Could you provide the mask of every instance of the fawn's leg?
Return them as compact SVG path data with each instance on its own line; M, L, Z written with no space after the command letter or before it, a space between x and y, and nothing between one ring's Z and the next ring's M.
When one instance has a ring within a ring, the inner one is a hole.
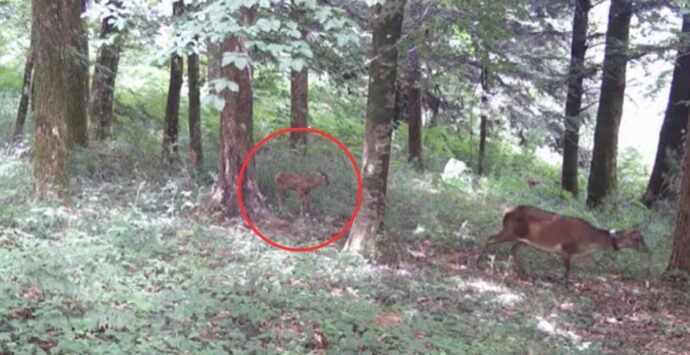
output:
M526 245L523 242L517 241L513 246L511 250L512 255L519 273L524 274L522 275L527 275L527 274L519 258L518 257L518 251Z
M499 233L488 238L486 243L479 255L476 262L477 266L478 266L482 258L490 246L497 244L514 241L516 238L509 234L505 234L503 231Z
M299 193L299 198L301 203L300 205L301 209L300 214L303 215L304 215L307 205L307 195L305 192L301 191Z
M282 210L282 197L284 196L285 192L286 191L280 188L277 188L276 192L276 196L279 210Z
M569 254L564 254L563 258L563 262L565 270L564 277L564 283L566 288L568 288L569 284L569 277L570 265L571 255Z

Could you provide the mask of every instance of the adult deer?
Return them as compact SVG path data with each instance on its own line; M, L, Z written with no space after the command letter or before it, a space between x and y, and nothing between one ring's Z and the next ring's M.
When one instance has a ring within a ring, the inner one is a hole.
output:
M279 208L282 208L282 199L288 191L292 190L297 192L300 202L300 214L304 214L305 210L308 210L308 194L317 187L324 184L329 186L329 179L327 175L319 169L317 169L315 175L304 175L283 171L278 172L274 178L276 189L276 194Z
M503 222L503 228L497 235L490 236L477 260L477 266L489 246L501 243L514 242L511 252L519 273L526 274L517 254L519 249L526 244L544 252L558 254L562 256L565 269L564 281L567 288L571 257L578 255L585 255L597 251L616 251L626 248L642 252L649 251L639 230L633 229L623 231L607 230L600 229L581 219L562 215L531 206L519 206L504 215Z

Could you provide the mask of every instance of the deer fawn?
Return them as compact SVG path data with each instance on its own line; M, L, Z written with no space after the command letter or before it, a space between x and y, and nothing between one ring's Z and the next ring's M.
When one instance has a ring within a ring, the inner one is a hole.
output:
M290 190L296 191L300 200L300 214L304 214L305 210L308 210L308 195L310 191L323 184L329 185L329 179L327 175L318 168L315 175L303 175L282 171L278 172L275 176L274 179L276 186L276 194L279 208L282 208L282 199L286 193Z
M521 274L526 274L517 254L518 250L526 244L544 252L558 254L562 256L565 269L564 282L567 288L571 257L578 255L584 255L601 250L611 250L616 251L627 248L642 252L648 252L648 249L640 232L636 229L621 231L598 229L582 219L565 216L531 206L519 206L504 215L502 229L497 235L490 236L477 260L477 265L489 246L496 244L508 242L514 242L511 252L518 270Z

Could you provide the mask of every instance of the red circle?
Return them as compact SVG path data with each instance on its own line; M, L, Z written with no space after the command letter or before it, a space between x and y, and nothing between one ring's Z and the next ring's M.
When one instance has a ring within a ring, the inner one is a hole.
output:
M295 128L287 128L274 133L262 139L259 143L255 145L244 160L239 173L238 182L238 189L237 193L240 210L245 220L252 231L262 239L269 244L280 249L296 252L305 252L320 249L333 243L343 236L353 223L358 213L361 206L363 193L362 180L360 172L353 156L345 146L339 140L324 132L316 129L304 127L299 127ZM322 136L328 139L337 145L342 150L343 150L351 162L357 177L358 191L357 201L354 212L342 230L337 234L328 240L315 246L299 248L284 246L264 236L253 224L247 213L243 202L242 193L242 182L244 173L248 163L259 148L268 141L280 135L291 132L297 132L302 131L314 133Z

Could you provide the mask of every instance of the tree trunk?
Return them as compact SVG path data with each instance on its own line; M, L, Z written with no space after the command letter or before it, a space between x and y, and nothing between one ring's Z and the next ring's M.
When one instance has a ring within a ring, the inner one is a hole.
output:
M79 24L80 31L79 42L73 49L77 54L78 64L83 68L76 73L80 77L72 79L80 84L82 102L78 105L85 107L86 111L85 115L73 115L68 117L69 121L68 137L70 146L76 144L83 147L88 146L88 115L89 93L89 51L87 25L80 17ZM88 4L87 0L80 1L80 16L87 10Z
M183 60L181 56L173 52L170 62L170 75L165 117L164 122L164 130L162 156L165 164L171 164L179 159L178 150L179 111L181 93L181 89L183 81ZM184 1L176 1L173 5L173 16L179 16L183 13L184 5Z
M573 22L573 32L571 46L571 58L568 79L568 91L565 112L565 127L564 138L561 187L577 198L579 193L578 178L578 165L579 131L581 124L581 112L583 89L583 82L585 74L585 57L587 46L586 41L587 37L588 17L591 6L590 0L576 0L575 12Z
M411 162L418 168L422 168L422 138L421 97L419 85L419 81L421 76L420 69L420 64L419 53L416 46L407 51L407 90L406 96L407 100L408 142L408 161Z
M685 144L685 152L683 162L684 167L681 188L680 200L678 206L677 218L673 237L672 252L668 268L668 270L678 270L690 272L690 144ZM690 126L686 126L686 140L690 138Z
M487 114L488 104L488 71L483 65L480 79L482 88L482 94L481 101L482 105L480 119L480 136L478 158L478 168L477 172L479 176L482 176L485 172L486 139L488 134L488 118Z
M364 195L363 204L358 216L353 225L344 250L363 253L366 242L372 240L381 224L385 213L385 178L387 171L391 145L392 119L395 112L395 85L397 66L397 43L400 38L405 0L386 0L383 5L379 4L376 8L376 15L373 21L373 59L370 65L365 139L362 157L362 166Z
M188 67L188 85L189 89L188 94L189 101L188 114L188 120L190 139L190 161L191 165L198 169L202 168L203 162L202 135L201 128L201 113L200 90L200 74L199 55L195 53L187 55Z
M115 84L120 56L122 39L119 37L117 28L110 22L113 21L113 17L109 16L102 20L100 39L106 39L113 35L117 36L112 43L104 45L99 49L95 66L90 98L89 116L94 127L95 137L98 141L106 139L110 136L113 123L113 104ZM122 7L122 0L108 0L108 6Z
M244 160L254 146L253 131L253 108L252 65L248 64L242 68L238 68L234 64L230 64L221 68L224 79L234 82L238 85L238 91L224 90L225 106L221 113L219 157L219 178L214 195L218 197L230 216L237 216L241 214L237 200L237 193L239 173ZM256 179L254 160L251 160L248 164L243 176L242 184L243 202L248 214L252 215L259 211L263 205L262 199ZM247 38L231 35L222 44L223 53L231 52L236 53L248 53L245 43ZM239 10L242 24L248 26L253 22L254 10L242 6Z
M657 152L654 165L646 191L642 198L642 202L649 208L658 199L672 195L669 189L669 175L674 162L682 154L683 136L683 129L687 126L690 110L687 105L690 98L690 46L685 38L679 49L675 64L668 103L664 120L660 131ZM690 15L687 14L683 16L682 32L686 35L690 34Z
M627 54L632 8L630 0L612 0L609 14L601 90L594 139L593 154L588 185L588 191L587 204L591 207L600 206L606 199L615 199L617 184L616 172L617 166L617 158L618 132L623 108L626 79Z
M480 176L484 175L485 171L485 162L486 140L488 127L487 116L484 114L480 114L480 136L478 156L478 167L477 174Z
M308 80L308 68L306 64L300 71L292 70L291 73L291 128L299 128L308 127L309 120L308 115L308 91L309 87ZM306 41L308 32L303 23L307 22L306 13L302 6L293 3L291 13L291 17L297 21L300 25L301 40ZM307 139L307 132L290 132L290 146L300 154L306 153Z
M29 102L32 90L32 75L34 63L33 48L33 44L30 44L27 55L24 71L21 96L15 123L14 136L15 141L19 140L22 135L23 129L25 124L29 106Z
M401 81L397 80L395 86L395 107L393 119L393 130L397 129L402 122L406 122L407 118L406 109L406 89Z
M291 75L291 128L308 127L308 70L306 67L299 71L292 70ZM290 140L291 146L301 152L306 151L307 137L307 132L290 132Z
M221 78L221 72L222 54L221 47L220 43L212 42L209 40L207 43L207 62L206 66L207 76L207 81L210 83L217 79ZM211 88L214 86L210 86L209 94L214 95L218 94Z
M86 121L86 106L84 100L84 88L87 84L86 67L78 54L83 44L83 35L80 16L80 0L32 0L33 17L32 42L34 46L35 69L34 74L34 93L35 141L34 162L35 194L40 199L59 199L65 201L69 200L69 176L67 167L68 159L69 132L73 123Z

